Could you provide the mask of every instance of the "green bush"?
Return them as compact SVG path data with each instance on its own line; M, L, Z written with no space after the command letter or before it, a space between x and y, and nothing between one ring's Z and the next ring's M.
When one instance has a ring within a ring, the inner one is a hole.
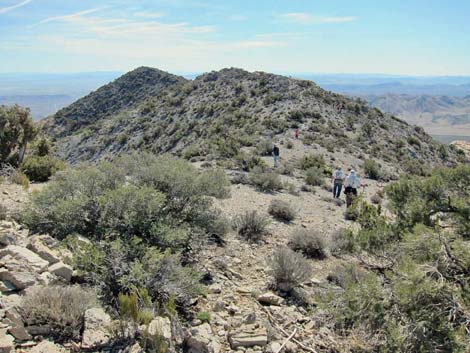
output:
M314 230L310 230L303 228L299 228L294 230L290 238L288 243L289 247L293 250L301 253L307 257L317 259L323 259L327 257L327 242L324 235Z
M37 134L37 130L30 115L30 110L16 105L10 107L8 106L0 105L0 167L4 164L10 164L16 167L21 164L28 143L34 139Z
M170 229L197 228L203 230L215 215L210 197L224 197L228 195L228 179L223 172L216 170L200 172L186 162L168 157L158 157L143 154L120 158L111 163L104 162L96 166L83 165L57 174L57 177L40 192L32 196L31 203L23 215L23 220L33 231L46 232L62 239L73 232L97 239L110 239L134 235L140 236L151 244L161 244L163 236L161 229Z
M363 167L365 172L368 176L370 179L377 180L381 177L381 167L379 163L374 160L370 159L369 159L364 162L364 163Z
M259 214L255 211L248 211L234 218L234 226L238 233L240 235L248 240L253 241L257 241L267 234L266 229L270 221L264 216Z
M234 157L238 168L244 171L250 171L257 167L258 167L264 170L267 166L263 159L262 159L258 156L253 155L241 152Z
M283 186L281 179L277 173L264 171L260 167L255 167L249 176L251 182L259 191L266 192L272 192L281 190Z
M291 291L302 283L310 278L312 273L311 267L307 259L306 259L300 254L286 247L280 247L275 250L269 260L270 271L270 275L274 278L277 289L287 292Z
M346 253L350 253L354 252L355 248L355 242L354 235L351 230L343 229L340 229L333 231L330 237L329 244L330 252L334 255L341 255Z
M197 314L197 317L201 322L206 323L210 323L211 319L211 316L209 312L202 311Z
M277 219L284 222L290 222L295 219L296 215L296 213L294 209L290 206L290 204L285 201L279 200L272 200L268 209L268 213Z
M22 299L20 310L24 321L29 325L36 325L48 327L52 330L48 335L60 341L79 338L83 327L83 322L84 314L86 310L97 306L98 301L96 295L93 291L84 289L79 286L59 287L61 286L51 286L49 287L34 287L26 292Z
M325 161L323 155L319 155L311 154L303 157L300 161L300 168L303 170L307 170L311 168L316 168L322 170L324 170L326 166Z
M323 170L318 168L319 167L311 167L306 170L305 176L305 180L308 185L315 186L321 186L325 184Z
M190 304L190 299L201 291L199 283L200 276L189 267L183 267L180 263L179 254L172 254L168 251L163 252L156 247L149 247L142 239L134 237L129 239L125 242L120 240L115 240L111 242L105 241L83 245L78 245L74 238L68 240L69 248L74 251L73 265L86 282L98 288L104 300L111 303L121 294L130 294L137 288L143 289L150 293L152 300L161 305L168 302L173 297L180 307L185 308Z
M21 165L21 169L28 177L31 181L42 182L46 181L58 171L63 170L65 167L64 163L58 159L54 157L49 155L43 156L31 156L25 159L25 160Z

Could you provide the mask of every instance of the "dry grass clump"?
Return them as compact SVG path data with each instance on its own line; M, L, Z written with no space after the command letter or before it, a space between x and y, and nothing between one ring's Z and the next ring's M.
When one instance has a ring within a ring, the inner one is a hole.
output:
M51 336L59 340L74 339L79 337L83 327L83 318L86 310L97 306L98 301L95 291L85 289L79 286L69 286L65 287L57 286L51 286L49 287L36 287L27 292L23 298L21 307L21 311L24 321L29 325L35 325L49 327Z
M294 251L287 247L280 247L274 251L274 252L269 260L270 272L271 276L274 278L275 284L277 289L287 292L291 291L310 278L312 269L307 259L302 255Z
M296 212L288 202L281 200L273 200L270 205L268 211L270 215L279 220L285 222L290 222L294 220L296 216Z
M266 229L267 225L269 224L269 220L265 216L261 215L256 211L248 211L235 218L234 222L234 226L238 233L240 235L248 240L252 241L256 241L260 240L263 236L267 234Z
M299 228L294 230L292 234L288 244L291 249L295 251L300 252L306 256L310 258L323 259L327 257L327 242L324 235L317 231L310 229Z

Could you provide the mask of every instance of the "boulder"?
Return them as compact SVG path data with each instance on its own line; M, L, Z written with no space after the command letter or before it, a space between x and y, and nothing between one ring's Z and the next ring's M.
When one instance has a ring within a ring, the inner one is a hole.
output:
M186 353L219 353L221 350L221 346L216 336L212 331L211 326L207 323L202 324L202 325L192 328L190 332L190 336L187 338L185 343L187 348Z
M8 353L13 352L14 348L14 338L10 335L8 335L4 329L0 329L0 353Z
M18 241L18 237L14 232L8 231L4 231L0 232L0 245L5 246L12 245L16 245Z
M65 349L49 341L45 340L32 348L29 353L65 353L66 351Z
M89 349L98 348L107 344L110 339L110 335L107 329L111 323L111 319L109 315L101 308L92 308L85 311L84 318L84 331L82 337L82 348Z
M265 346L268 342L268 338L267 331L265 327L258 327L255 325L245 325L229 333L228 337L230 345L232 349L237 349L242 347Z
M15 290L22 290L28 287L32 286L37 283L37 278L36 274L32 272L18 271L19 272L13 271L9 271L4 269L0 269L0 280L11 285L15 287Z
M162 337L168 342L172 339L172 335L171 322L169 318L165 317L157 317L151 321L149 325L147 330L150 335L153 336L158 334Z
M11 335L18 341L26 341L32 338L25 328L23 321L19 313L14 309L6 309L4 322L9 326L7 331Z
M277 295L271 292L267 292L258 296L258 298L257 298L260 303L264 305L271 305L280 306L284 301L284 299Z
M31 250L37 254L43 259L49 262L51 265L60 261L60 257L58 251L54 249L59 247L59 242L55 239L48 235L36 235L31 238L27 248Z
M73 269L69 266L61 262L57 262L49 267L48 271L53 274L64 279L68 282L70 282L73 273Z
M10 245L5 248L0 250L0 259L2 259L8 255L12 258L20 263L24 268L35 272L40 273L46 270L49 264L46 260L42 259L41 257L30 250L23 247L18 246L14 245Z

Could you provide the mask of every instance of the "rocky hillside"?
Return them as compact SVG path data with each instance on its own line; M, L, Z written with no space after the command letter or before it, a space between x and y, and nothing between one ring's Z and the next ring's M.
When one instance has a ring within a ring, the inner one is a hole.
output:
M190 158L214 158L221 159L234 157L245 147L257 146L263 139L288 143L296 127L301 130L300 136L306 150L316 149L335 159L335 153L343 153L359 160L373 158L397 169L412 160L427 166L431 166L456 159L453 150L443 151L441 145L434 141L420 128L412 126L378 110L369 108L364 101L350 99L344 96L326 91L311 82L260 72L251 73L240 69L225 69L204 74L193 80L189 80L149 68L139 68L90 94L46 120L42 128L56 141L58 155L73 164L85 160L92 161L134 150L146 150L158 153L170 152Z

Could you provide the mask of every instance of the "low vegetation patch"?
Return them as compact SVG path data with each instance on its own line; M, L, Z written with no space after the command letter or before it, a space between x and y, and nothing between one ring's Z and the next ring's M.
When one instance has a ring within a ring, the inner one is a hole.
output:
M248 211L236 217L234 221L234 226L238 233L240 235L248 240L253 241L257 241L261 239L267 233L266 228L269 224L269 220L265 216L261 215L256 211Z
M327 241L324 235L317 231L310 229L298 228L293 231L288 243L289 247L293 250L301 253L307 257L312 258L319 259L323 259L327 257Z
M59 287L61 286L52 286L48 287L35 287L27 291L23 297L20 309L24 320L29 325L36 325L43 326L51 329L48 335L60 341L79 338L83 327L83 318L86 310L98 305L96 293L90 290L83 289L79 286Z
M287 247L280 247L275 250L268 262L270 267L270 274L274 279L276 288L285 292L289 292L311 277L311 267L307 259L302 255L294 251Z
M268 213L278 220L285 222L290 222L294 220L296 216L296 212L288 202L280 200L273 200L270 205L268 209Z
M249 177L251 182L259 191L266 192L272 192L282 190L283 184L278 174L277 173L265 171L259 167L255 167L251 173Z

